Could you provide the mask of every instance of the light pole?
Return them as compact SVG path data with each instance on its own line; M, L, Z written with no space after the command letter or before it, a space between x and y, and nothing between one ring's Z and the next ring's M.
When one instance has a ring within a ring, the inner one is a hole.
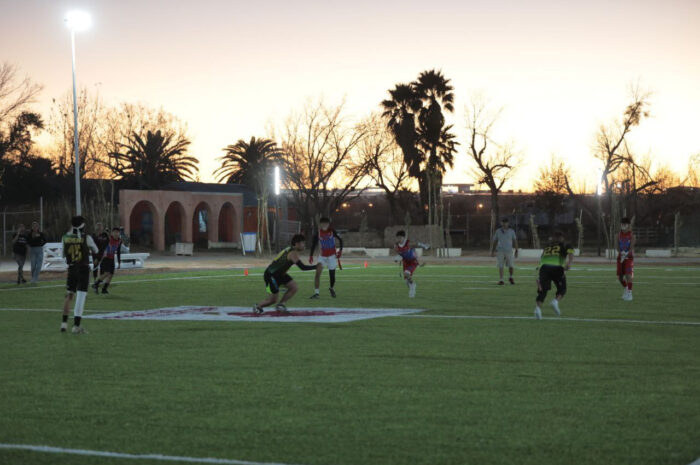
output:
M275 218L275 244L276 250L280 250L280 235L279 228L280 230L279 211L279 200L281 179L279 166L274 166L274 190L276 202L275 209L276 213Z
M77 93L76 80L75 53L75 32L83 31L89 28L91 23L91 19L88 13L81 11L69 11L65 17L65 22L71 33L72 69L73 102L74 124L74 163L76 195L76 215L81 215L80 171L79 148L78 125Z

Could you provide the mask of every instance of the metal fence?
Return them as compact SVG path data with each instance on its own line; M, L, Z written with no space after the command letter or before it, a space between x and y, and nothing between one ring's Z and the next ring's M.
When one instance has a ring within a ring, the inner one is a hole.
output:
M44 230L44 220L43 197L39 202L38 209L32 209L32 206L14 207L11 211L7 206L1 211L2 219L2 256L7 256L11 254L12 248L12 239L16 233L18 225L23 224L29 230L33 221L39 222L40 230Z

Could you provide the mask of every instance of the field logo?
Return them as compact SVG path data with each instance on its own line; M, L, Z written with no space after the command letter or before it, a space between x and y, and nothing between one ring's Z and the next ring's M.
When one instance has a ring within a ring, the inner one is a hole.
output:
M286 313L269 310L260 315L253 313L252 309L247 307L190 306L179 306L181 307L164 308L141 311L127 311L89 315L84 318L118 320L152 320L175 321L239 321L262 322L299 322L322 323L338 323L390 316L399 316L421 312L421 309L404 309L332 308L317 307L313 308L295 308Z

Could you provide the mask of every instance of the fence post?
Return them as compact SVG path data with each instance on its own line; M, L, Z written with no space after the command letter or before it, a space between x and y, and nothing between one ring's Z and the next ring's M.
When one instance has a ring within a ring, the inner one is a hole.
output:
M6 212L7 208L6 206L3 212L3 256L7 255L6 254Z

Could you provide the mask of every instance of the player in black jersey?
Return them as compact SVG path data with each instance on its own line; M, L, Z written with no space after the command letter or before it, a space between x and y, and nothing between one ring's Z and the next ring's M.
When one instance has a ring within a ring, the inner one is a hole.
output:
M98 249L97 253L93 255L93 281L96 281L100 274L100 268L101 262L105 248L109 245L110 237L108 233L101 222L95 224L96 231L91 235Z
M296 294L298 288L292 277L286 273L292 265L295 265L304 271L312 271L316 270L316 266L303 264L300 259L299 252L303 251L305 247L305 236L298 234L291 239L291 245L283 249L266 269L264 273L264 280L268 291L271 295L261 302L254 305L253 309L254 313L261 314L264 308L277 303L276 307L276 311L287 312L285 304L288 301ZM279 286L284 286L288 289L278 304Z
M89 283L90 272L89 261L90 253L97 253L98 249L91 236L84 233L85 221L82 216L74 216L71 221L72 229L62 237L64 256L68 265L67 292L64 302L61 328L61 332L66 332L70 305L75 295L76 297L74 309L74 325L71 331L75 334L81 334L86 331L80 326Z

